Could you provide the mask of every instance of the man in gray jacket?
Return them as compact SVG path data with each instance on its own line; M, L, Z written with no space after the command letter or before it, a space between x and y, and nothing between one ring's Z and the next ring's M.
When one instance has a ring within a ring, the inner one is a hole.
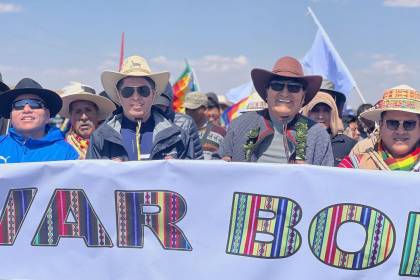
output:
M176 126L162 114L160 110L152 109L154 99L163 92L169 80L169 72L153 73L145 59L139 56L132 56L125 59L120 72L108 71L103 72L101 78L102 84L106 92L113 101L122 107L122 113L117 113L109 118L92 134L86 159L110 159L118 161L156 159L194 159L194 148L191 139L187 133Z
M227 161L241 161L275 163L305 163L317 165L330 166L334 163L330 139L326 130L320 125L303 116L299 112L302 107L310 102L320 88L322 80L322 76L304 76L301 64L296 59L289 57L283 57L276 62L272 71L261 69L253 69L251 73L254 87L263 100L267 102L268 109L260 111L245 113L233 121L227 133L217 155Z

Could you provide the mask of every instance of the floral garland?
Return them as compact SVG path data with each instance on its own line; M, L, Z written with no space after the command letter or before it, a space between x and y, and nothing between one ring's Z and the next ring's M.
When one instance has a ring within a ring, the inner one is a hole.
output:
M308 131L308 120L304 117L301 116L298 120L295 126L296 132L296 155L295 159L298 160L304 161L306 158L306 146Z
M251 157L256 143L259 135L260 129L259 127L252 129L248 132L247 137L246 143L243 146L245 154L245 158L247 162L251 161Z

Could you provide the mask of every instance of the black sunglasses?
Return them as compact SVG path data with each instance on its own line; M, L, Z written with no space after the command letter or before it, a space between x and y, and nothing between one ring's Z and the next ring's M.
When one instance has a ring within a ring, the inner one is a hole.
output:
M296 82L292 82L274 80L269 83L269 87L273 90L279 92L283 91L285 88L286 86L287 88L287 90L291 93L297 93L304 89L304 85L300 83Z
M151 91L150 87L146 86L142 86L138 87L123 87L120 91L120 93L123 98L127 98L131 97L134 93L136 90L138 94L143 97L147 97L150 96L151 92Z
M39 109L46 108L46 104L41 100L35 99L22 99L20 100L14 101L12 104L12 109L17 110L23 110L26 105L30 105L28 106L32 109Z
M417 121L411 120L400 121L398 120L386 120L386 125L389 130L395 131L399 129L401 122L405 131L411 131L415 129L417 125Z

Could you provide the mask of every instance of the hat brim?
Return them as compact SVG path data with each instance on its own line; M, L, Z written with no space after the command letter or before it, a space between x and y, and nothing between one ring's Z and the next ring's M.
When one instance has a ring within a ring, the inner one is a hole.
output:
M381 120L381 116L383 112L392 111L399 111L417 114L420 114L418 110L414 109L404 108L385 108L377 109L373 107L372 108L360 114L360 118L363 118L371 121L375 121L377 122Z
M346 96L342 93L338 91L326 89L322 89L322 88L318 91L327 93L333 96L335 96L335 103L336 103L340 118L342 117L342 115L346 101Z
M121 105L118 97L116 85L122 79L126 77L148 77L152 79L155 83L156 89L156 96L160 95L165 89L169 81L169 76L170 76L169 72L161 72L150 74L140 74L136 75L135 73L123 74L119 72L111 71L104 71L101 76L101 80L105 91L108 95L116 104Z
M0 96L0 104L3 104L0 107L0 115L5 118L10 118L10 114L12 110L12 103L14 99L21 95L28 94L32 94L40 97L46 104L50 112L50 117L54 117L60 110L62 106L62 100L60 96L55 92L47 89L29 88L22 88L20 89L14 89L3 92Z
M252 79L255 89L263 100L267 102L267 93L268 83L274 78L281 78L295 80L300 81L304 81L307 85L306 91L304 99L304 103L302 106L306 105L314 98L320 87L322 82L322 77L317 75L307 76L290 76L280 75L267 70L261 69L256 68L251 71L251 75Z
M90 93L77 93L75 94L64 95L60 98L62 98L63 104L61 109L58 114L63 117L67 118L71 118L70 110L70 106L72 102L79 101L88 101L93 103L97 105L98 109L98 120L101 121L107 118L116 108L116 107L112 101L102 96Z
M5 83L1 82L0 83L0 92L4 92L10 90L10 89Z

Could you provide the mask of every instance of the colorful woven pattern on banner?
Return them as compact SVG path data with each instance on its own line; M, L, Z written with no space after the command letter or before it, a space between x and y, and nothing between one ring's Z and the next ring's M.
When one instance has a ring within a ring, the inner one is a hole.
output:
M6 204L3 210L0 223L0 244L3 245L13 245L13 244L27 213L36 193L35 187L30 189L10 190L10 191L6 200Z
M92 247L113 247L112 242L108 234L94 211L83 190L56 190L33 240L32 244L40 246L56 246L61 237L83 238L87 246Z
M301 236L293 227L301 220L302 211L299 205L290 199L280 197L241 193L234 193L229 237L226 252L230 254L259 257L264 258L278 258L287 257L295 253L299 248L301 244ZM258 241L256 237L257 232L274 238L272 241ZM268 214L262 218L262 213Z
M382 263L391 255L394 246L395 238L395 229L388 217L378 210L366 206L353 204L338 204L324 209L315 216L311 223L309 231L309 241L311 249L315 256L324 263L332 266L346 269L359 270L373 267ZM341 225L346 222L354 222L363 226L366 231L366 241L362 249L356 252L346 252L337 247L337 233Z
M419 277L420 275L420 213L410 212L407 226L406 237L404 244L403 254L400 269L400 275L406 276Z
M183 250L192 250L191 246L184 234L175 224L185 216L186 212L186 202L179 194L167 191L137 192L116 191L117 218L118 230L118 247L143 247L144 231L145 226L151 229L160 242L164 249ZM149 210L144 206L155 206L159 209L156 213Z

